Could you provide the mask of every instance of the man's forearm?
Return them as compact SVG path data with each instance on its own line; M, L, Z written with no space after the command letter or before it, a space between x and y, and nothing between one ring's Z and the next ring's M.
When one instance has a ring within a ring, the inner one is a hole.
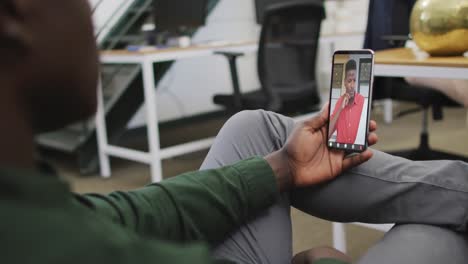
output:
M187 173L135 191L127 192L116 192L109 195L96 195L78 196L78 200L84 205L93 209L96 213L143 235L165 240L182 242L194 240L202 240L214 245L224 239L226 235L275 202L278 197L278 191L277 182L272 169L266 161L260 158L253 158L233 165L213 170ZM278 157L274 163L280 172L284 169Z

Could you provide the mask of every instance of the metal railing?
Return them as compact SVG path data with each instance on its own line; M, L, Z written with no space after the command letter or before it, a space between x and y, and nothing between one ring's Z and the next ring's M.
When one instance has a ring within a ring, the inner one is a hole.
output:
M121 17L125 15L126 12L132 5L136 0L125 0L116 2L115 0L98 0L92 7L93 16L95 16L100 7L107 1L111 1L115 3L116 7L113 11L112 14L107 17L103 24L99 25L99 28L96 28L95 37L99 44L101 42L106 38L106 35L110 33L113 27L119 23Z

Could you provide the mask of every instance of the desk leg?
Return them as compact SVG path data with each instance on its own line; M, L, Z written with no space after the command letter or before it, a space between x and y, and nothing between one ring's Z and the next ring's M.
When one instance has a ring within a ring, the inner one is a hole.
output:
M468 109L466 112L466 127L468 130Z
M147 124L148 138L149 150L151 158L151 178L152 182L158 182L162 180L162 169L160 151L159 131L158 124L158 119L156 101L156 91L154 75L153 68L153 63L150 61L144 61L143 66L144 93L147 115Z
M98 84L97 99L97 106L96 121L95 119L97 135L98 150L100 169L100 173L102 177L106 178L110 177L111 173L110 166L109 157L106 152L106 149L108 145L107 133L105 117L105 108L104 104L102 86L102 81L100 77Z
M342 223L338 223L334 222L332 223L333 247L340 251L346 254L347 249L346 240L346 236L345 225Z
M384 116L384 122L387 124L389 124L393 122L393 103L392 99L385 99L383 100Z

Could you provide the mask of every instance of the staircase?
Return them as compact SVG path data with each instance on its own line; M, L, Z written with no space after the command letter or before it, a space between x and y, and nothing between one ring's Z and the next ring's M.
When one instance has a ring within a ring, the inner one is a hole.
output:
M93 16L97 41L100 49L122 49L129 45L145 44L146 39L141 29L144 24L151 21L152 7L153 0L90 0L93 11ZM132 65L102 65L101 69L108 136L110 144L116 144L126 130L127 124L143 103L143 84L140 67ZM61 130L39 135L36 139L37 144L44 149L51 149L76 156L81 174L95 173L98 168L96 132L93 117L91 119L75 124ZM155 82L159 82L171 66L173 62L155 64ZM219 0L209 0L209 12L213 9Z

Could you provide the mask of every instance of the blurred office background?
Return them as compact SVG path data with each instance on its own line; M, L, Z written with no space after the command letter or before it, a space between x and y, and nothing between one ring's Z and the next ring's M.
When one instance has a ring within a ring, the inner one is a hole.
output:
M221 56L206 57L176 61L164 67L157 85L157 104L160 126L162 147L208 136L214 136L228 116L220 114L221 107L213 103L213 95L232 92L231 75L225 58ZM70 181L77 192L99 192L104 193L119 189L131 189L150 183L150 174L148 166L118 159L112 159L112 178L104 180L98 174L97 165L94 119L37 138L46 158ZM331 72L331 55L334 49L359 49L363 47L368 15L369 0L324 1L326 17L321 26L321 39L317 54L316 73L319 90L324 103L328 95ZM130 44L137 45L145 44L148 39L146 34L154 28L153 19L148 14L152 9L152 1L140 0L90 0L94 10L94 22L98 43L102 49L125 48ZM209 0L209 12L206 19L206 25L195 30L191 36L192 44L252 41L258 41L261 27L258 23L254 0ZM109 110L115 105L128 103L129 111L123 123L115 125L115 131L120 131L114 138L122 144L146 149L144 106L137 102L132 104L129 99L119 100L125 96L132 98L125 90L138 85L139 68L133 66L123 65L118 67L103 66L104 94ZM413 114L386 124L383 119L383 108L376 103L372 115L379 123L380 142L375 148L385 150L395 150L418 145L421 117L417 114ZM468 131L466 123L466 109L455 108L446 111L443 122L430 121L432 146L468 156ZM293 209L294 243L295 252L316 246L332 244L331 223L308 216ZM382 232L356 226L349 225L347 238L348 252L355 259L361 255L374 243L383 236ZM164 178L198 169L207 151L201 151L162 161ZM251 53L238 59L240 86L244 93L260 87L257 71L257 54ZM395 103L393 109L394 113L415 107L410 103Z

